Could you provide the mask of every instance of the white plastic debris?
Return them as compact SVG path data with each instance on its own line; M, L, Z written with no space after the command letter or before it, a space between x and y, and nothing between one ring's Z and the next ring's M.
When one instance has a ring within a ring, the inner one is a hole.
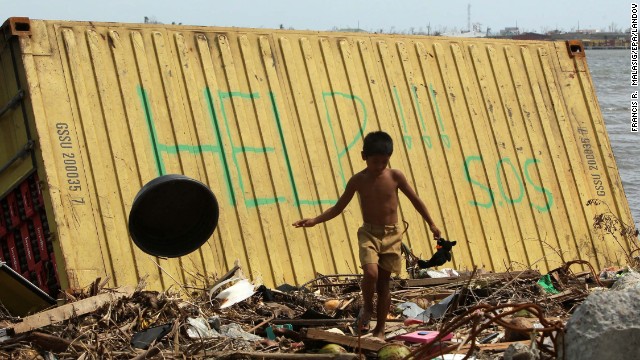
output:
M250 341L258 341L263 339L262 337L249 333L243 330L240 325L233 323L226 325L222 325L220 332L222 336L238 339L242 339Z
M7 328L0 328L0 343L1 343L12 338L13 331Z
M409 318L414 318L416 317L425 310L416 304L412 302L403 302L405 303L398 304L395 308L401 311L403 315Z
M430 270L432 269L427 270L427 273L429 277L434 278L457 277L460 275L459 274L456 270L449 268L443 268L445 269L437 270Z
M216 330L210 328L208 321L205 319L200 317L198 318L193 318L189 317L187 320L188 325L186 329L188 336L193 339L198 339L215 338L220 336Z
M210 291L210 298L216 290L225 284L233 281L237 281L236 283L221 292L215 296L215 299L219 300L220 305L220 309L224 309L244 300L252 296L255 292L255 285L250 282L249 280L241 278L232 278L219 284Z

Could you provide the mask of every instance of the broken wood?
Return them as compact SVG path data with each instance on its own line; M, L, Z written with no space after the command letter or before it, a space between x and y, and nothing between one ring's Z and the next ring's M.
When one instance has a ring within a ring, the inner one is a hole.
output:
M474 347L480 350L485 351L504 351L511 345L519 343L529 345L531 344L531 340L520 340L522 341L505 342L490 344L480 344L476 343ZM467 353L472 344L466 344L459 349L454 351L450 353Z
M404 334L410 332L408 327L401 323L398 324L385 324L385 340L389 340L392 339L396 336ZM370 327L373 328L378 324L374 319L370 323ZM372 332L368 333L362 337L372 336Z
M88 350L95 351L95 347L90 345L75 343L71 341L57 336L39 332L33 332L28 335L27 339L32 342L38 345L41 349L49 351L58 352L64 352L70 347L80 351Z
M160 353L160 352L163 348L163 344L159 344L155 346L132 358L129 360L138 360L149 359Z
M302 338L299 332L285 328L286 327L276 327L272 329L275 336L278 337L284 337L288 339L290 339L297 342L302 340Z
M380 350L384 346L388 344L379 340L373 340L369 338L360 338L344 335L334 333L318 329L310 328L301 332L306 338L316 340L321 340L336 344L348 346L352 348L360 348L365 350L376 351Z
M463 275L456 277L431 278L417 279L410 279L402 280L401 283L403 287L421 287L432 286L455 283L458 282L467 281L472 277L469 275ZM539 278L541 275L539 271L535 270L527 270L523 271L517 271L498 273L490 273L475 275L474 278L478 278L505 279L515 278L522 279Z
M423 299L429 301L439 301L453 294L455 291L451 290L447 290L435 292L425 292L425 290L420 288L414 288L410 289L399 290L392 292L392 297L395 298L411 297L411 298L417 305L416 299Z
M275 325L288 324L300 326L328 326L335 325L343 323L351 323L355 322L355 318L346 318L342 319L273 319L270 323ZM386 322L403 322L403 319L387 319Z
M264 320L260 323L247 331L247 332L252 333L256 330L260 328L264 325L265 325L275 318L275 316L272 316Z
M17 358L29 351L50 352L61 358L72 356L80 359L99 358L105 354L125 359L136 360L147 358L174 358L180 354L196 359L356 359L355 354L321 354L316 351L327 342L341 345L351 353L376 351L387 344L369 334L358 337L324 330L332 327L352 331L354 318L362 306L362 296L360 290L340 278L322 277L320 292L292 286L282 286L281 290L271 289L272 296L247 302L235 311L221 313L211 306L207 290L200 284L186 299L174 290L161 293L153 291L143 291L144 285L126 301L107 301L132 294L103 294L89 298L96 290L105 293L101 285L75 290L68 305L23 319L25 323L19 324L20 319L3 317L6 327L16 326L18 333L4 333L0 327L0 354L8 353ZM388 320L385 329L386 338L421 330L433 331L447 327L447 332L467 334L465 346L458 342L442 342L440 350L434 345L415 358L425 358L440 351L446 353L475 351L479 349L495 353L506 350L512 343L484 344L495 338L487 335L500 334L485 321L480 321L476 327L473 321L458 322L449 311L438 323L427 322L417 326L405 325L399 304L411 302L426 310L436 302L453 294L461 294L459 308L468 316L483 316L489 321L499 320L497 316L507 310L517 317L537 317L546 328L562 329L569 307L575 307L576 297L583 298L587 292L582 282L568 281L563 293L556 295L540 292L536 285L540 277L537 271L514 271L502 273L489 273L471 277L467 271L457 278L407 280L402 285L422 283L426 286L400 287L400 280L393 280L391 313L403 319ZM190 326L189 317L197 317L199 322L216 328L220 325L235 324L251 332L272 325L275 341L264 338L241 347L224 339L205 340L184 336L184 329ZM130 348L131 335L134 329L141 331L158 324L174 324L170 333L150 345L147 351ZM474 306L485 304L509 304L501 311L496 312L485 306L483 311L469 312ZM313 328L299 332L275 324L292 324L296 329L303 327ZM541 345L540 350L553 355L554 347ZM544 315L532 305L544 303ZM235 268L223 277L233 276L241 270ZM536 335L536 341L544 339L545 333ZM306 309L310 312L300 315L301 309ZM207 284L217 281L205 279ZM327 301L335 301L328 307ZM469 344L475 341L473 350ZM460 324L457 329L451 324ZM371 327L376 323L372 318Z
M570 288L568 289L563 291L557 294L552 295L547 298L549 299L561 302L572 300L575 300L584 298L588 295L586 292L577 290L574 288Z
M244 359L296 359L319 360L349 360L358 359L358 355L353 353L331 354L308 354L286 353L274 353L252 352L239 352L231 354L225 353L211 353L203 354L204 357L209 358L213 358L221 360Z
M25 317L22 322L14 325L13 329L16 334L24 333L29 331L60 322L71 318L75 316L83 315L94 311L106 304L125 297L130 297L134 292L134 287L125 287L116 289L111 292L105 293L68 304Z

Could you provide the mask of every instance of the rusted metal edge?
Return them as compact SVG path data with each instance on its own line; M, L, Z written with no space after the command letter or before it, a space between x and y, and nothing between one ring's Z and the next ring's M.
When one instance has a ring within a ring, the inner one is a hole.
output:
M3 24L1 28L5 38L16 36L31 36L31 25L29 17L9 17Z
M583 44L581 40L567 40L566 43L567 49L571 58L584 58L585 56L585 50Z

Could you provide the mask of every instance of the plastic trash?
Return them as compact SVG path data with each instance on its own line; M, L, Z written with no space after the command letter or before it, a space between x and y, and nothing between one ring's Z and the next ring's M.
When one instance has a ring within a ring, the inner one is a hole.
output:
M188 336L193 339L203 339L220 337L219 333L215 330L210 327L208 320L200 317L198 318L187 318L187 324L186 331Z
M214 298L220 301L220 309L227 308L250 297L255 293L255 285L248 280L243 278L239 278L235 278L229 279L222 282L211 289L209 293L210 299L217 289L230 282L236 281L236 283L228 288L222 291Z
M131 341L131 345L136 348L143 349L147 349L152 342L162 339L165 336L172 330L173 324L171 323L161 325L157 326L148 328L142 331L138 332L134 334Z
M297 287L286 283L276 287L276 290L284 292L288 292L297 291L301 289Z
M276 328L285 328L289 330L293 330L293 326L290 324L284 324L282 325L278 325L270 326L265 329L266 334L268 339L273 340L277 339L273 329Z
M558 294L559 292L554 286L552 282L551 277L548 273L539 279L537 283L540 286L548 293L553 294Z
M439 270L435 270L427 269L426 273L427 273L428 277L433 278L459 277L459 273L455 270L450 268L446 268Z
M11 328L0 328L0 343L10 339L11 337L15 335L14 330Z
M219 316L213 316L207 319L207 321L208 323L210 328L215 330L218 332L220 331L221 323Z
M424 312L424 309L412 302L403 302L405 303L398 304L395 308L401 311L403 315L409 318L413 318L417 317L420 313Z
M410 333L397 336L395 339L402 340L414 343L428 343L433 342L436 337L441 333L437 331L416 331ZM449 333L439 340L444 341L449 340L453 337L453 333Z
M234 323L230 324L221 326L220 333L223 336L231 338L248 340L249 341L258 341L263 339L262 337L249 333L243 330L240 325Z
M439 319L445 314L449 307L458 295L459 294L455 293L450 295L438 303L428 308L423 312L419 314L416 318L425 322L428 322L430 318Z

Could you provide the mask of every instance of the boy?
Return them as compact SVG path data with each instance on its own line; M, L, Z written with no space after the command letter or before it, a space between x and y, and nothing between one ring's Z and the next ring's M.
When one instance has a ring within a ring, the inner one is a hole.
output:
M404 193L428 224L435 238L440 238L440 231L433 222L425 205L408 183L403 173L395 169L388 168L389 159L393 151L393 141L387 133L380 131L368 133L364 140L362 157L366 162L366 168L351 177L337 203L315 218L299 220L292 225L296 227L310 227L329 220L339 215L357 192L359 196L364 225L358 231L359 255L364 274L361 286L364 305L356 321L357 331L360 333L368 331L368 325L373 313L373 295L377 288L378 300L376 315L377 322L372 335L384 340L385 323L391 302L390 298L389 281L392 272L399 274L401 270L401 242L402 234L398 226L398 189Z

